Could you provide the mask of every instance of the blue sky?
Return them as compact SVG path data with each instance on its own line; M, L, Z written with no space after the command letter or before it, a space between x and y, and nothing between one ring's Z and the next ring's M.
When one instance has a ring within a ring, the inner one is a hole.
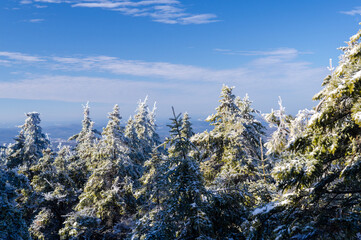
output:
M344 45L351 35L358 31L361 18L361 1L352 0L306 0L300 1L278 0L258 0L252 1L236 0L23 0L1 0L0 8L0 126L23 122L24 112L39 111L44 124L75 122L82 119L82 105L89 100L94 121L106 121L106 114L118 103L125 120L134 112L138 101L148 95L150 105L157 101L158 117L164 119L170 117L172 105L179 112L188 111L194 119L202 119L213 112L217 105L222 84L235 86L234 93L242 97L248 92L255 108L265 112L277 107L278 96L281 96L288 112L295 114L298 110L316 105L311 97L320 90L322 81L328 73L327 67L331 57L335 66L341 53L337 48Z

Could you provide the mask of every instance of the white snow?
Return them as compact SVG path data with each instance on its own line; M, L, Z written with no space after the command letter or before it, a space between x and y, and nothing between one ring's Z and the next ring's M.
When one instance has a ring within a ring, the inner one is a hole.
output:
M260 208L256 208L252 213L252 215L256 215L262 213L267 213L273 209L275 207L273 203L270 203Z

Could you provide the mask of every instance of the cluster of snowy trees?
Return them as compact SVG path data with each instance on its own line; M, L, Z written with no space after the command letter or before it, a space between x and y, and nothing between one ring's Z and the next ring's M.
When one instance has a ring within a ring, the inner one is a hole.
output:
M146 101L139 103L136 114L129 119L125 127L120 124L121 118L117 104L109 115L108 125L100 132L94 129L89 113L89 106L85 105L81 131L69 139L77 141L75 147L64 146L54 150L49 148L49 139L41 132L39 113L28 113L27 118L13 144L0 149L0 239L164 239L328 239L357 239L361 236L361 30L344 46L339 65L323 82L324 89L314 97L320 103L312 110L301 110L295 117L287 115L280 99L278 109L262 116L275 129L271 136L265 136L266 127L258 120L259 112L252 108L248 95L243 99L233 95L231 87L223 86L219 105L214 113L206 119L212 130L194 134L189 116L173 113L169 126L171 135L162 142L156 132L155 107L151 112Z

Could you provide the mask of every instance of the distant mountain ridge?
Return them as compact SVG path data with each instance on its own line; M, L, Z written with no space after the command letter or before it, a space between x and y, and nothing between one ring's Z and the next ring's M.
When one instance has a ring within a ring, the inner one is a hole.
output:
M81 123L77 124L71 124L57 125L43 126L43 132L47 134L53 143L67 142L68 138L79 132L81 129ZM14 138L18 135L20 129L17 127L10 127L8 128L0 128L0 145L6 144L14 142ZM209 125L209 123L205 121L199 120L191 121L194 132L197 133L202 132L206 130L211 130L213 127ZM162 140L169 135L169 126L168 128L169 121L163 121L157 122L158 128L157 126L157 131L159 135ZM268 136L274 131L268 128L268 124L261 120L262 124L267 127L266 132L266 136ZM103 125L99 124L94 127L100 131L101 131L105 124Z

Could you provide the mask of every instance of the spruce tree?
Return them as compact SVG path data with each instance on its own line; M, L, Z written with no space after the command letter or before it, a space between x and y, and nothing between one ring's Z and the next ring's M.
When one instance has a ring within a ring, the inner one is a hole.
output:
M94 123L90 117L90 108L88 102L83 108L83 114L82 127L81 131L77 134L69 138L69 140L75 140L76 146L74 150L75 154L70 164L70 169L73 169L73 181L76 177L76 182L80 183L80 186L83 187L83 186L93 170L95 165L94 155L96 151L96 145L98 141L100 133L94 128Z
M31 167L34 176L31 182L33 188L37 195L38 199L37 213L30 226L30 232L33 239L59 239L59 235L58 233L61 228L66 215L68 214L76 201L79 193L79 188L72 178L72 169L68 167L72 156L69 147L61 147L56 157L56 155L50 149L44 150L44 155L37 164Z
M202 160L201 167L207 181L208 189L213 193L209 203L209 214L211 215L215 233L219 239L240 239L244 238L243 230L241 226L246 219L249 211L258 206L270 201L271 197L272 183L272 179L269 174L270 168L270 158L266 158L263 144L264 132L264 127L254 116L259 113L251 107L251 102L247 96L242 99L232 94L233 88L224 85L221 92L220 104L216 109L216 113L210 116L206 119L214 129L195 135L190 139L200 150L200 156Z
M193 147L193 145L185 134L190 132L190 124L183 122L179 115L175 115L170 126L171 137L164 142L170 146L166 159L162 160L155 155L152 161L158 163L156 169L150 167L150 172L147 173L147 183L153 182L155 186L146 189L150 196L150 200L154 202L153 209L146 214L140 219L134 232L132 239L212 239L213 233L212 225L206 213L206 202L208 194L204 186L203 179L197 161L188 154ZM161 176L160 171L164 171Z
M17 188L17 194L16 202L18 203L23 215L23 217L27 225L30 225L39 205L39 199L37 195L33 190L31 185L28 183L34 178L34 172L30 169L38 163L39 159L43 156L43 151L48 147L50 143L46 136L42 133L42 129L39 125L41 121L39 116L40 114L36 112L31 112L26 114L27 117L25 121L24 125L20 126L21 129L18 136L15 139L15 143L9 145L6 150L6 155L5 166L8 173L13 172L11 175L16 184L12 185ZM23 175L25 177L17 177L17 174Z
M79 197L79 202L75 208L75 212L70 214L65 222L65 227L60 231L62 238L91 238L96 239L100 238L107 239L115 239L124 238L129 230L129 224L136 208L136 201L133 195L133 184L138 180L139 176L138 166L134 164L132 160L128 155L130 151L120 125L120 120L119 109L117 104L109 115L109 121L107 125L103 130L102 137L93 156L95 160L92 173L86 183L83 192Z
M35 112L31 112L26 114L27 117L25 121L24 125L20 126L21 129L19 135L15 139L15 143L8 146L7 153L6 166L11 169L12 168L21 168L21 171L30 178L32 177L29 169L32 165L37 164L37 161L43 156L42 151L48 147L50 143L46 136L42 133L42 129L39 125L41 120L40 121L39 113Z
M280 189L284 193L274 205L273 209L262 214L257 211L259 227L258 235L262 237L262 233L272 233L272 236L282 238L315 239L356 239L361 230L361 191L360 187L361 181L360 137L361 131L360 119L361 61L361 30L356 35L352 36L346 47L341 48L343 54L336 70L326 77L323 83L323 89L313 98L320 103L314 108L315 112L306 124L304 131L287 144L282 151L281 160L275 167L273 174L279 184ZM298 125L291 122L291 129Z
M14 179L14 174L16 178L18 176L16 172L8 172L3 169L3 166L1 166L0 171L0 239L17 240L26 240L30 239L30 235L29 235L26 222L24 220L21 209L20 210L15 201L18 196L16 192L16 187L12 183Z
M242 188L249 183L255 182L263 178L264 172L261 165L269 165L261 161L265 159L263 152L263 147L262 140L264 132L264 128L260 122L253 116L258 112L251 107L251 102L246 95L245 99L236 98L232 93L232 88L227 86L223 86L221 94L220 104L216 109L217 112L206 119L214 128L210 131L203 132L192 137L192 142L198 146L201 151L202 164L202 168L209 186L218 186L224 189L234 189L240 187Z
M160 144L159 136L156 132L155 115L155 105L152 111L150 111L147 102L147 96L144 101L139 101L136 113L133 117L129 119L125 130L125 134L130 140L133 149L132 157L138 164L143 165L146 160L150 158L153 148Z

